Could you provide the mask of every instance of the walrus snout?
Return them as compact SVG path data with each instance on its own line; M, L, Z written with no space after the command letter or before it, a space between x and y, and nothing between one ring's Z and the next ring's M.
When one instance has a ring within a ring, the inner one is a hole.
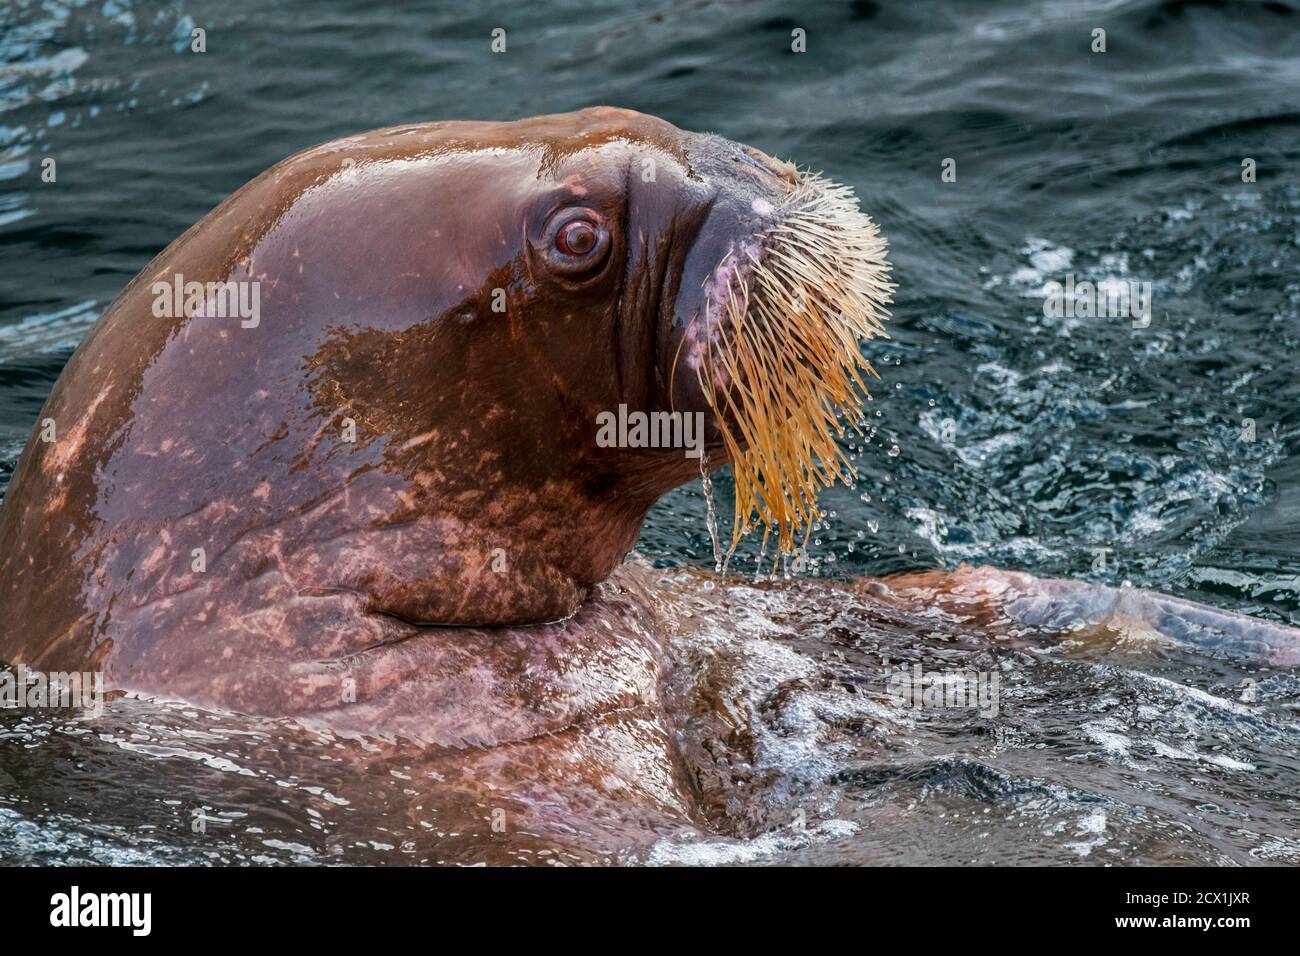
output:
M736 149L736 161L747 165L765 175L773 176L782 181L793 191L799 184L798 172L794 165L775 158L745 144L731 143Z
M810 527L817 490L852 470L835 438L860 418L866 375L874 374L858 347L863 340L884 334L882 322L893 286L889 282L886 243L849 188L770 157L756 149L712 136L697 136L689 149L691 164L713 186L712 204L685 263L669 341L670 399L675 410L709 410L706 444L723 448L737 481L737 512L733 541L758 523L777 530L781 551L794 546L794 529Z
M799 177L793 166L770 157L754 148L710 134L693 134L688 149L692 170L705 179L712 191L709 208L684 264L671 328L665 330L667 345L663 351L669 361L670 401L675 411L715 411L700 376L707 359L709 337L716 331L716 316L722 314L728 296L744 289L753 260L761 255L763 233L775 226L789 197L798 189ZM729 381L726 368L713 367L710 371L718 387L725 388ZM709 421L711 445L722 445L721 433L716 421Z

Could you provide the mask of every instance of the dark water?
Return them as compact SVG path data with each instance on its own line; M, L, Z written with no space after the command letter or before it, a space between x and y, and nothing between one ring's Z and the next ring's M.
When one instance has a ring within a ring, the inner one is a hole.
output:
M1136 585L1285 622L1300 623L1300 386L1293 372L1300 322L1300 6L1281 2L931 3L659 3L419 4L384 11L369 3L7 3L0 10L0 477L6 483L43 401L77 341L146 261L238 186L293 151L340 135L401 122L462 118L508 119L605 103L656 113L685 128L715 131L851 183L890 241L899 289L889 341L866 346L882 377L869 416L879 432L858 446L859 482L828 495L807 571L832 576L875 574L972 562ZM889 862L1046 860L1300 862L1295 675L1256 672L1268 706L1245 715L1224 704L1246 671L1177 653L1133 669L1089 660L1042 664L1023 700L1032 719L995 726L993 745L955 724L905 728L914 741L907 755L836 762L809 786L843 805L814 858ZM403 854L404 834L351 833L328 795L253 826L235 817L224 845L183 836L193 806L274 806L278 789L314 786L262 759L267 742L166 706L137 711L118 701L103 724L7 722L2 729L9 772L0 774L0 858L19 860L389 859ZM1152 320L1045 317L1040 287L1066 277L1152 283ZM640 550L661 564L711 564L700 491L684 487L661 501L646 525ZM765 836L705 859L809 859L805 843ZM1106 701L1128 714L1149 708L1142 735L1116 720ZM143 833L131 795L157 795ZM207 29L207 54L188 52L192 27ZM507 29L508 53L489 52L492 28ZM808 53L789 52L794 27L807 30ZM43 158L57 160L57 183L40 182ZM1089 51L1095 27L1106 29L1107 53ZM956 159L956 182L940 181L943 159ZM1242 159L1256 161L1257 182L1242 182Z

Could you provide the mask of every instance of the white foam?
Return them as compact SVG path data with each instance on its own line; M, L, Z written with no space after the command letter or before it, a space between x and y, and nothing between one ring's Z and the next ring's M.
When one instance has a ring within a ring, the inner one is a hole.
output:
M793 827L769 832L747 841L719 840L691 843L662 840L652 847L646 860L649 865L661 866L674 864L693 866L713 866L749 863L772 857L777 854L852 836L860 829L857 824L842 819L833 819L802 828Z

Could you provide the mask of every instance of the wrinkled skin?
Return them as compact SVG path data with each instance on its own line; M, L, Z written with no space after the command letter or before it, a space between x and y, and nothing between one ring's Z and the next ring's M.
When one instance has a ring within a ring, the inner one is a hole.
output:
M700 307L701 286L732 245L753 233L793 180L790 168L753 150L626 111L598 109L507 124L446 123L382 130L322 145L286 160L244 187L162 253L115 301L69 363L40 417L56 423L56 441L30 440L0 516L0 660L50 671L102 669L109 687L257 715L279 715L360 738L415 742L441 770L448 792L510 792L537 830L562 832L576 817L606 821L592 852L612 852L693 820L726 829L731 798L697 748L707 726L743 743L744 732L707 669L678 666L702 618L724 623L736 609L702 596L700 575L685 571L666 579L625 558L653 501L700 469L682 450L598 448L596 414L615 409L703 411L708 407L689 375L672 375L684 327ZM1283 667L1299 664L1295 631L1165 598L986 569L840 584L786 584L797 601L856 603L920 629L936 613L952 615L989 639L1137 633L1223 643ZM244 329L237 318L155 316L154 282L257 280L261 291L259 324ZM550 251L555 215L585 209L608 228L609 250L597 269L577 275L555 270ZM713 468L723 463L717 431L709 427L706 450Z

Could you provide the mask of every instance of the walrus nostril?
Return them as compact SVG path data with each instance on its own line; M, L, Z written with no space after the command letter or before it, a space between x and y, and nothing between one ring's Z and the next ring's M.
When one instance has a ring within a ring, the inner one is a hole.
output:
M754 148L741 144L736 144L738 150L734 157L736 161L755 169L764 174L779 179L788 186L792 187L798 184L798 174L794 166L769 156Z

